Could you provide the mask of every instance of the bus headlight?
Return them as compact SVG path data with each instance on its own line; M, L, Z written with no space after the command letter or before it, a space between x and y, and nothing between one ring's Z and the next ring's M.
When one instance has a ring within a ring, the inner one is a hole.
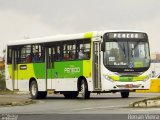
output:
M106 75L103 75L103 76L105 79L110 81L111 82L115 82L113 80Z
M150 79L152 77L149 76L147 77L143 80L144 82Z

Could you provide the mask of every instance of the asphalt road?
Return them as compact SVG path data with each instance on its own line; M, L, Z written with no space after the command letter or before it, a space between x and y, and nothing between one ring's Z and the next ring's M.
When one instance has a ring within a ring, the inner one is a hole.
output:
M53 119L52 114L56 115L63 114L62 116L65 116L62 118L66 118L66 115L72 115L70 114L79 115L85 114L88 118L91 118L87 115L92 115L93 118L97 118L95 117L102 114L104 115L108 114L108 118L109 117L113 118L113 116L116 117L116 114L124 114L126 115L121 118L126 117L128 120L128 115L133 114L160 114L160 108L130 108L128 107L129 103L146 98L160 96L160 93L130 93L130 97L128 98L121 98L119 93L111 94L105 93L107 94L99 94L101 95L92 94L90 99L86 100L84 100L79 97L76 99L64 99L63 95L49 95L46 99L40 100L36 100L37 102L38 103L24 106L4 107L0 107L0 112L2 115L7 114L15 114L13 115L20 114L24 114L20 117L26 117L29 115L28 114L33 117L37 115L41 115L40 119L47 116L48 118L50 114ZM120 119L119 117L116 118ZM106 118L105 115L104 118Z

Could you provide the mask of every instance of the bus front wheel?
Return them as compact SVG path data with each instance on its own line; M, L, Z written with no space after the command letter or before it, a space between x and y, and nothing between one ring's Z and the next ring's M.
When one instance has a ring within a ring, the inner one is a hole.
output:
M47 92L45 91L38 91L38 86L36 81L35 80L31 82L30 87L30 91L32 99L42 99L46 97L47 96Z
M90 96L90 92L88 91L88 87L87 82L83 79L81 82L80 89L79 93L82 95L82 99L88 99Z

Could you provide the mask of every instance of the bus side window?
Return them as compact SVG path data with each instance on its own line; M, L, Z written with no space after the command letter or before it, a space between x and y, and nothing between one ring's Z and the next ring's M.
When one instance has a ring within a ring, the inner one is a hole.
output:
M20 52L21 54L20 53L21 57L20 55L20 61L18 62L22 63L26 63L26 47L24 47L26 46L22 47Z
M56 50L55 45L52 49L52 60L53 62L56 61Z
M76 58L76 45L75 41L72 41L70 45L69 46L69 52L70 60L75 60Z
M85 44L85 49L86 47L85 52L85 59L90 59L90 43L86 43L88 44Z
M78 53L78 58L80 59L84 59L85 54L84 53L84 49L86 48L82 47L81 47Z
M32 61L32 55L31 54L26 57L26 61L27 63L31 63Z
M56 61L60 61L61 59L61 50L60 46L57 46L56 53Z
M87 40L87 43L85 40L85 42L80 44L79 46L78 55L78 59L84 59L85 60L90 59L90 44Z
M33 54L33 60L32 58L33 62L38 62L40 59L40 57L37 49Z
M33 51L32 58L33 56L32 61L33 62L44 62L44 57L46 56L44 54L45 50L44 52L44 47L41 45L33 45Z
M63 60L68 60L69 58L67 47L67 44L63 44Z
M65 42L63 46L63 60L74 60L76 57L76 49L75 40L73 41Z

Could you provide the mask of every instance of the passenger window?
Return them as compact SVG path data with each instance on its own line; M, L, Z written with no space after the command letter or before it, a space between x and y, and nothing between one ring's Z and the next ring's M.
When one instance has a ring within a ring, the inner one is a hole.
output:
M90 41L86 41L84 40L81 44L80 42L78 49L79 47L78 54L78 59L83 59L81 60L85 59L84 60L90 59L90 50L91 46L90 45Z
M76 48L75 41L70 41L63 44L63 60L72 60L76 59Z
M19 63L27 63L32 61L29 61L31 56L30 57L31 49L31 45L26 45L22 47L20 51L20 59Z
M33 45L33 50L32 48L33 52L31 52L32 60L32 62L44 62L44 61L45 57L44 59L45 55L44 56L45 52L45 51L43 46L41 45Z
M23 46L20 50L20 58L19 63L26 63L39 62L43 62L44 60L44 47L41 45L27 45Z

